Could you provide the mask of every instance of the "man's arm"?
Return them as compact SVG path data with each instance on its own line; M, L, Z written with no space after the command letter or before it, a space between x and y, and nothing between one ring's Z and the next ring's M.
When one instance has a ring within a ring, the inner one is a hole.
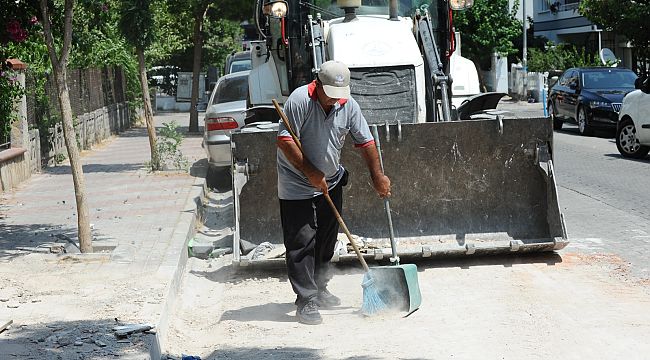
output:
M311 164L311 163L302 153L300 149L293 140L279 138L277 142L278 147L293 166L304 174L315 188L320 189L324 193L328 193L328 186L324 174Z
M390 180L382 171L379 159L379 155L375 146L374 145L370 145L360 148L362 155L368 167L374 187L381 198L387 197L391 195L390 190L391 185Z

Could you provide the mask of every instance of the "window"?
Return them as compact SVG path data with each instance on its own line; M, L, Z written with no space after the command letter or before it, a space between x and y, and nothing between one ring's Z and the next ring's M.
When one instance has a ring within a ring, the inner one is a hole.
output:
M587 71L582 74L582 82L584 88L597 89L624 88L634 88L634 83L637 77L632 71L617 71L604 69L597 71Z
M243 60L236 60L231 63L229 73L233 73L241 71L251 70L251 60L249 59L245 59Z
M240 76L222 80L217 86L216 92L213 100L210 105L236 101L246 100L248 93L248 75L244 76Z
M568 86L569 81L571 77L575 71L573 70L567 70L562 76L558 82L561 86Z

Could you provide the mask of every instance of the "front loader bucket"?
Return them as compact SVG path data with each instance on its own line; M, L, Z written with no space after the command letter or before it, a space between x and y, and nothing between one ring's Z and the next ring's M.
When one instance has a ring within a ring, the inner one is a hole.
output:
M420 306L422 301L417 274L417 267L413 264L404 264L391 266L373 267L370 268L370 276L374 281L374 285L377 289L381 299L390 309L406 312L406 316L417 310Z
M552 122L545 118L519 118L392 125L379 127L385 171L392 181L391 207L395 234L400 256L426 257L536 251L551 251L563 248L568 243L564 223L558 202L552 155ZM233 182L236 217L234 261L246 266L251 260L239 252L239 239L257 244L267 241L281 246L282 240L277 193L276 151L276 131L258 131L232 134L234 171ZM355 150L349 138L342 154L342 163L351 174L348 186L344 188L344 205L342 214L352 234L358 235L364 243L363 251L368 259L380 260L390 258L390 243L382 203L372 187L368 171L359 151ZM355 258L342 247L334 255L333 261Z

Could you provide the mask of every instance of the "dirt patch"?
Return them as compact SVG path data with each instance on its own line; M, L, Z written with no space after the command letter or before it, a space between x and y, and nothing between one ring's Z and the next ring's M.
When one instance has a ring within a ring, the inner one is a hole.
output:
M551 263L533 258L516 263L505 257L502 265L495 259L488 261L460 260L439 265L417 265L423 303L420 309L406 319L391 313L367 319L359 314L362 298L361 282L363 274L357 267L339 266L330 286L331 291L342 298L343 305L334 309L322 311L324 323L315 327L296 323L294 296L283 269L251 272L235 271L229 265L229 259L207 260L190 259L179 302L172 320L167 350L170 355L193 354L209 359L247 359L261 356L271 359L307 358L322 359L349 359L530 358L565 358L570 354L607 358L629 357L636 358L650 350L644 334L650 331L650 315L646 310L650 305L649 289L638 282L623 282L615 276L620 261L614 257L561 254L561 261Z

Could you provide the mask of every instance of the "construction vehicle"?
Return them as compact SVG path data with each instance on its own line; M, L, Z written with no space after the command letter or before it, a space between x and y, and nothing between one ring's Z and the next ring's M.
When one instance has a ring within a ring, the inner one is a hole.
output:
M338 1L336 5L318 5L302 0L257 0L255 20L262 40L252 42L252 68L249 79L249 126L232 135L233 185L235 216L233 243L234 263L243 267L259 261L247 254L251 246L265 242L281 247L283 242L277 195L276 142L278 117L271 105L273 99L283 103L294 89L312 81L321 64L328 60L342 61L350 67L352 97L358 102L368 123L379 127L385 170L392 183L391 203L394 229L402 258L477 255L483 254L559 250L568 244L564 220L559 206L552 157L552 123L546 118L525 119L509 118L485 110L494 108L503 94L482 94L470 97L458 107L452 105L453 90L465 79L472 82L476 68L462 68L469 60L461 60L459 84L450 75L450 60L454 53L453 11L467 6L472 0L433 0L430 4L407 0ZM361 239L367 259L389 260L390 244L382 203L373 189L362 157L349 143L344 146L341 162L352 175L344 193L343 215L351 232ZM343 245L335 251L333 262L355 257Z

